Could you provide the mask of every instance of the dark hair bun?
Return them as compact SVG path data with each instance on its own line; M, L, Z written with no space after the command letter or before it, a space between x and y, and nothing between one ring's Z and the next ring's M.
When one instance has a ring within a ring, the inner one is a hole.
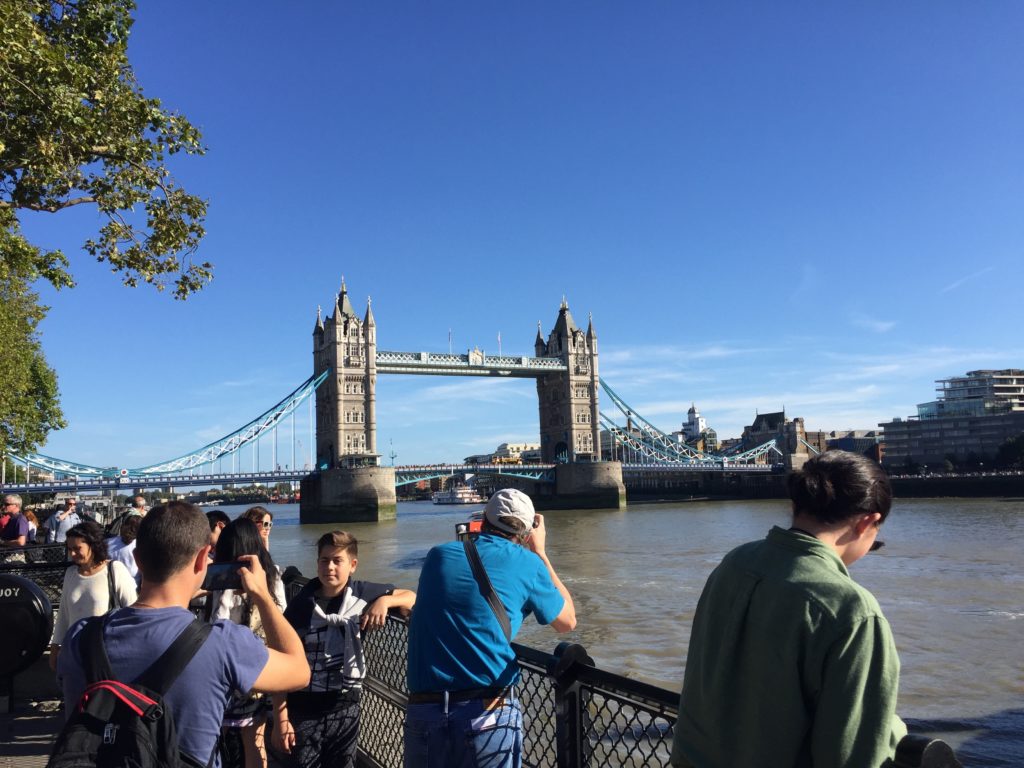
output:
M831 524L856 514L880 512L884 521L890 510L892 494L888 478L879 465L864 456L843 451L834 450L826 452L807 461L802 468L791 473L787 480L789 495L793 503L794 513L808 515L825 524Z

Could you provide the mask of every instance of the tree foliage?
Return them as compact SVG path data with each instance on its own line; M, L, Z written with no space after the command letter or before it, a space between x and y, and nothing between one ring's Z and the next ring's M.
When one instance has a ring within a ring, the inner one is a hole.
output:
M0 449L5 454L9 451L22 452L32 450L42 441L50 430L62 428L65 424L59 404L56 374L47 363L42 351L37 331L38 324L45 314L46 308L39 305L38 296L30 290L21 278L0 279L0 358L3 370L0 374Z
M1015 436L1006 439L999 447L997 457L997 462L1000 467L1011 469L1017 469L1024 468L1024 432Z
M26 240L17 217L27 211L53 213L84 205L95 207L105 223L83 243L84 250L119 274L126 285L152 284L159 290L172 286L175 297L184 300L212 277L212 264L192 262L203 234L207 203L178 186L166 167L167 158L178 153L203 154L200 133L182 116L164 109L158 100L144 96L126 56L134 2L127 0L0 0L0 173L0 258L8 272L30 282L42 277L58 288L74 285L65 253L36 246Z

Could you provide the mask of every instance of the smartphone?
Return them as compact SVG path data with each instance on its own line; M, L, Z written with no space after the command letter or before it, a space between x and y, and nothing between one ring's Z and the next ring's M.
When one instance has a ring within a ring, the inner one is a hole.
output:
M216 563L208 565L205 579L202 585L202 589L207 591L234 590L242 590L241 576L238 572L239 568L246 566L247 562L235 561L224 563Z

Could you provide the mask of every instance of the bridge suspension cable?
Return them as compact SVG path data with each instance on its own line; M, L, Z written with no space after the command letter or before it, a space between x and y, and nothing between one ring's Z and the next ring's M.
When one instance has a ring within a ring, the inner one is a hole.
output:
M619 396L612 389L603 379L599 379L602 388L612 401L627 418L627 425L626 434L633 430L642 435L643 442L651 446L653 450L664 453L672 460L685 463L713 461L714 456L698 451L685 443L676 440L660 430L641 416ZM609 418L602 414L602 419Z
M617 424L606 413L598 413L602 424L616 443L643 459L640 463L688 465L697 468L717 467L724 468L731 465L743 465L765 460L773 453L781 457L783 453L778 447L776 439L772 439L746 450L740 445L721 453L701 452L663 432L641 416L612 389L603 379L599 379L602 389L627 419L626 427Z
M259 416L233 432L199 449L173 459L133 469L102 468L64 460L37 453L30 453L21 455L9 454L12 459L25 465L51 472L57 475L87 478L141 478L175 474L210 465L225 456L235 454L245 445L258 442L261 436L272 433L276 436L276 427L285 417L293 413L300 404L309 399L330 374L328 370L315 377L311 376L285 397ZM277 453L275 447L273 456L276 462Z
M276 404L252 421L224 437L188 454L163 462L139 468L128 470L129 475L140 476L172 474L177 472L211 464L223 456L237 452L243 446L257 440L263 435L272 431L283 418L293 412L297 406L309 398L330 374L330 370L326 370L317 377L312 376Z

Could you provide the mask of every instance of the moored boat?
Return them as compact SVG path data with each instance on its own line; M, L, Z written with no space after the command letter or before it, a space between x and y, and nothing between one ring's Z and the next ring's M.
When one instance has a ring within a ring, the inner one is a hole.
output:
M482 504L486 502L486 498L481 495L477 490L468 486L458 486L433 493L431 498L433 503L439 505L476 504Z

